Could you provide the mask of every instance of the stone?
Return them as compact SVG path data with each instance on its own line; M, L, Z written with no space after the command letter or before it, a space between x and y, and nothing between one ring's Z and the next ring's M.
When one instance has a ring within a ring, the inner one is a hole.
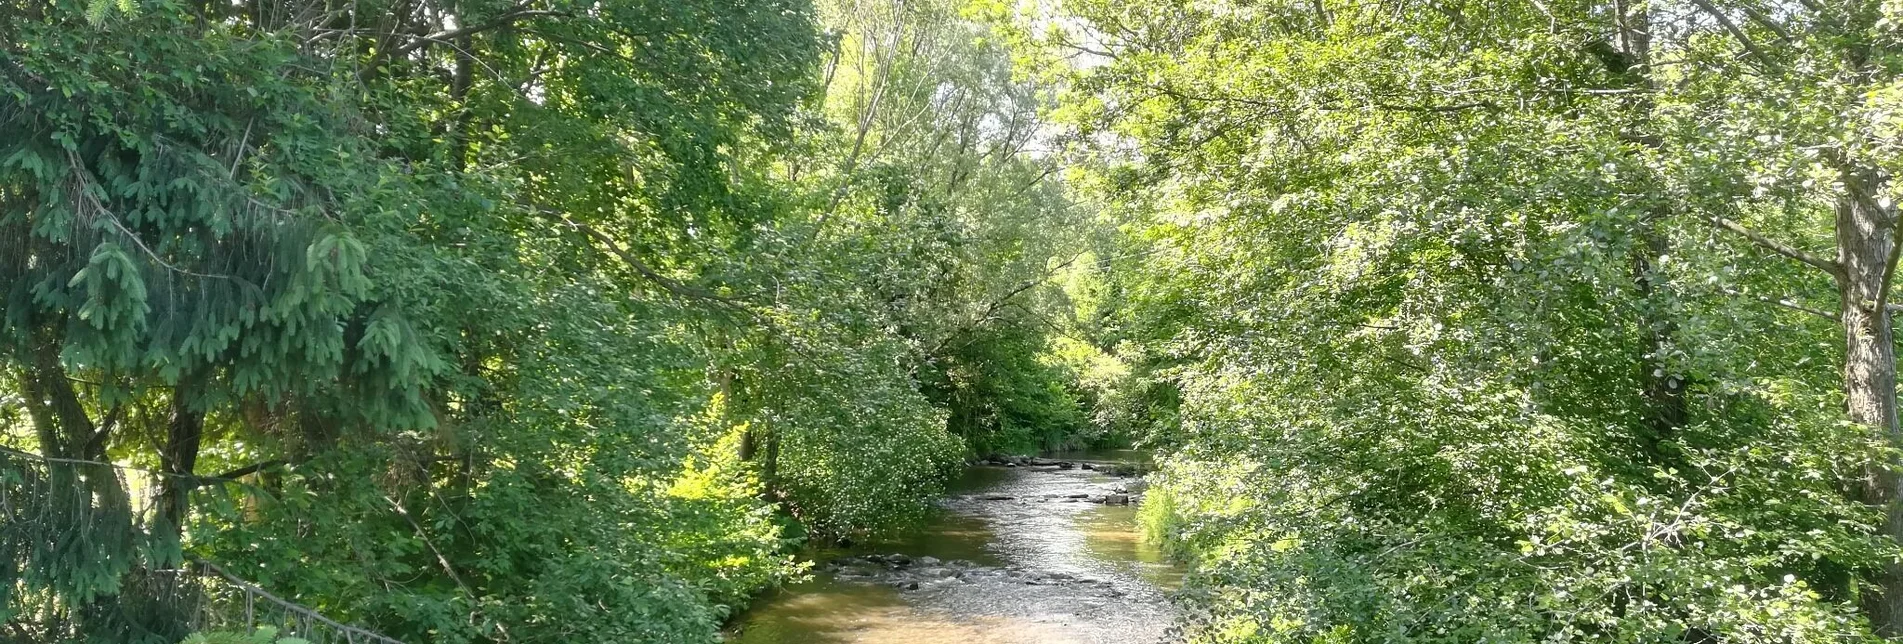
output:
M917 559L917 561L920 565L927 566L940 566L943 562L935 557L927 556L922 556Z
M1130 501L1129 496L1124 494L1113 494L1105 497L1104 503L1108 505L1128 505Z

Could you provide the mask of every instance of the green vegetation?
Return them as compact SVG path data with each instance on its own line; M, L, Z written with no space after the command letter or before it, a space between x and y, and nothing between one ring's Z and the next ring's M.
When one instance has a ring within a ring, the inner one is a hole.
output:
M278 637L278 631L272 627L261 627L249 634L224 632L200 633L194 634L183 640L182 644L309 644L306 640L288 637L282 638Z
M180 642L203 605L165 582L186 561L209 562L335 620L413 642L705 642L758 592L803 576L802 546L887 536L918 521L964 460L993 453L1134 444L1159 456L1139 517L1144 533L1194 566L1181 598L1191 642L1838 642L1903 638L1903 431L1898 429L1892 291L1903 231L1903 5L1893 0L1494 1L986 0L0 0L0 543L0 636L21 641ZM263 631L198 635L190 641L274 641Z
M820 5L784 0L662 2L19 0L0 4L0 409L8 448L61 461L7 455L6 573L0 617L20 640L178 641L194 603L151 588L184 558L208 560L329 617L411 642L703 642L755 592L802 574L794 554L804 540L876 537L919 517L970 448L1007 429L948 416L1026 391L1042 396L1010 410L1029 419L1078 414L1060 371L1042 365L1038 313L1060 298L1047 279L1090 219L1067 198L1054 162L1029 154L1049 94L1013 78L1010 54L951 6ZM972 349L995 333L1014 343Z
M1060 8L1068 17L1019 30L1066 92L1062 114L1078 133L1077 157L1121 232L1108 290L1116 295L1112 343L1140 376L1125 387L1156 387L1152 442L1172 448L1142 515L1146 530L1189 553L1199 570L1188 597L1194 642L1844 641L1903 634L1903 522L1889 291L1897 250L1901 5L1875 2L1205 2L1073 0Z

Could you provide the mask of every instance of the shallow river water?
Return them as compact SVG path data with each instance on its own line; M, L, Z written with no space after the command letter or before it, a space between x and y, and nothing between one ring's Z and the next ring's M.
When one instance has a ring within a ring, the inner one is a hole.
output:
M988 644L1150 644L1169 641L1174 614L1165 594L1180 582L1182 572L1137 537L1134 506L1098 503L1133 481L1079 468L978 466L971 468L943 501L939 518L917 533L898 541L821 554L813 581L789 586L760 599L728 632L728 641L746 644L902 644L925 643Z

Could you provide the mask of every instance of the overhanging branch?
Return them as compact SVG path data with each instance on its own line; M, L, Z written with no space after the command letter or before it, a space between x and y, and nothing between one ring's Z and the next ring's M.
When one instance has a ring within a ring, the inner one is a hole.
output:
M721 295L710 291L682 283L662 275L619 244L610 236L596 228L560 213L533 207L535 213L557 220L564 225L595 240L639 275L670 293L682 297L714 301L734 305L740 302L739 298Z
M453 29L442 30L424 35L406 44L396 48L391 52L391 56L402 56L430 42L447 41L499 28L529 18L556 16L564 17L573 15L566 11L517 9L506 12L487 22Z
M1834 277L1842 276L1842 268L1836 262L1823 259L1800 249L1777 241L1751 230L1736 222L1720 216L1712 215L1709 220L1714 225L1744 237L1760 247L1820 269Z
M1693 4L1712 17L1741 44L1744 49L1760 62L1768 66L1775 64L1755 43L1742 28L1716 7L1707 0L1692 0Z

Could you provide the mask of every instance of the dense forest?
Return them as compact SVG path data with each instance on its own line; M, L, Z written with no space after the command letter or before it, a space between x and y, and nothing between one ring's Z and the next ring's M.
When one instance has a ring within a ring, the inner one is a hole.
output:
M1155 455L1137 516L1145 538L1185 565L1176 634L1188 642L1845 642L1903 638L1903 429L1899 429L1892 287L1903 242L1903 1L1880 0L0 0L0 619L11 642L270 642L274 634L204 634L263 596L361 641L440 642L710 642L759 595L813 575L815 549L889 539L924 521L965 464L1002 455L1131 446ZM211 571L244 589L241 606L180 588L183 571Z

